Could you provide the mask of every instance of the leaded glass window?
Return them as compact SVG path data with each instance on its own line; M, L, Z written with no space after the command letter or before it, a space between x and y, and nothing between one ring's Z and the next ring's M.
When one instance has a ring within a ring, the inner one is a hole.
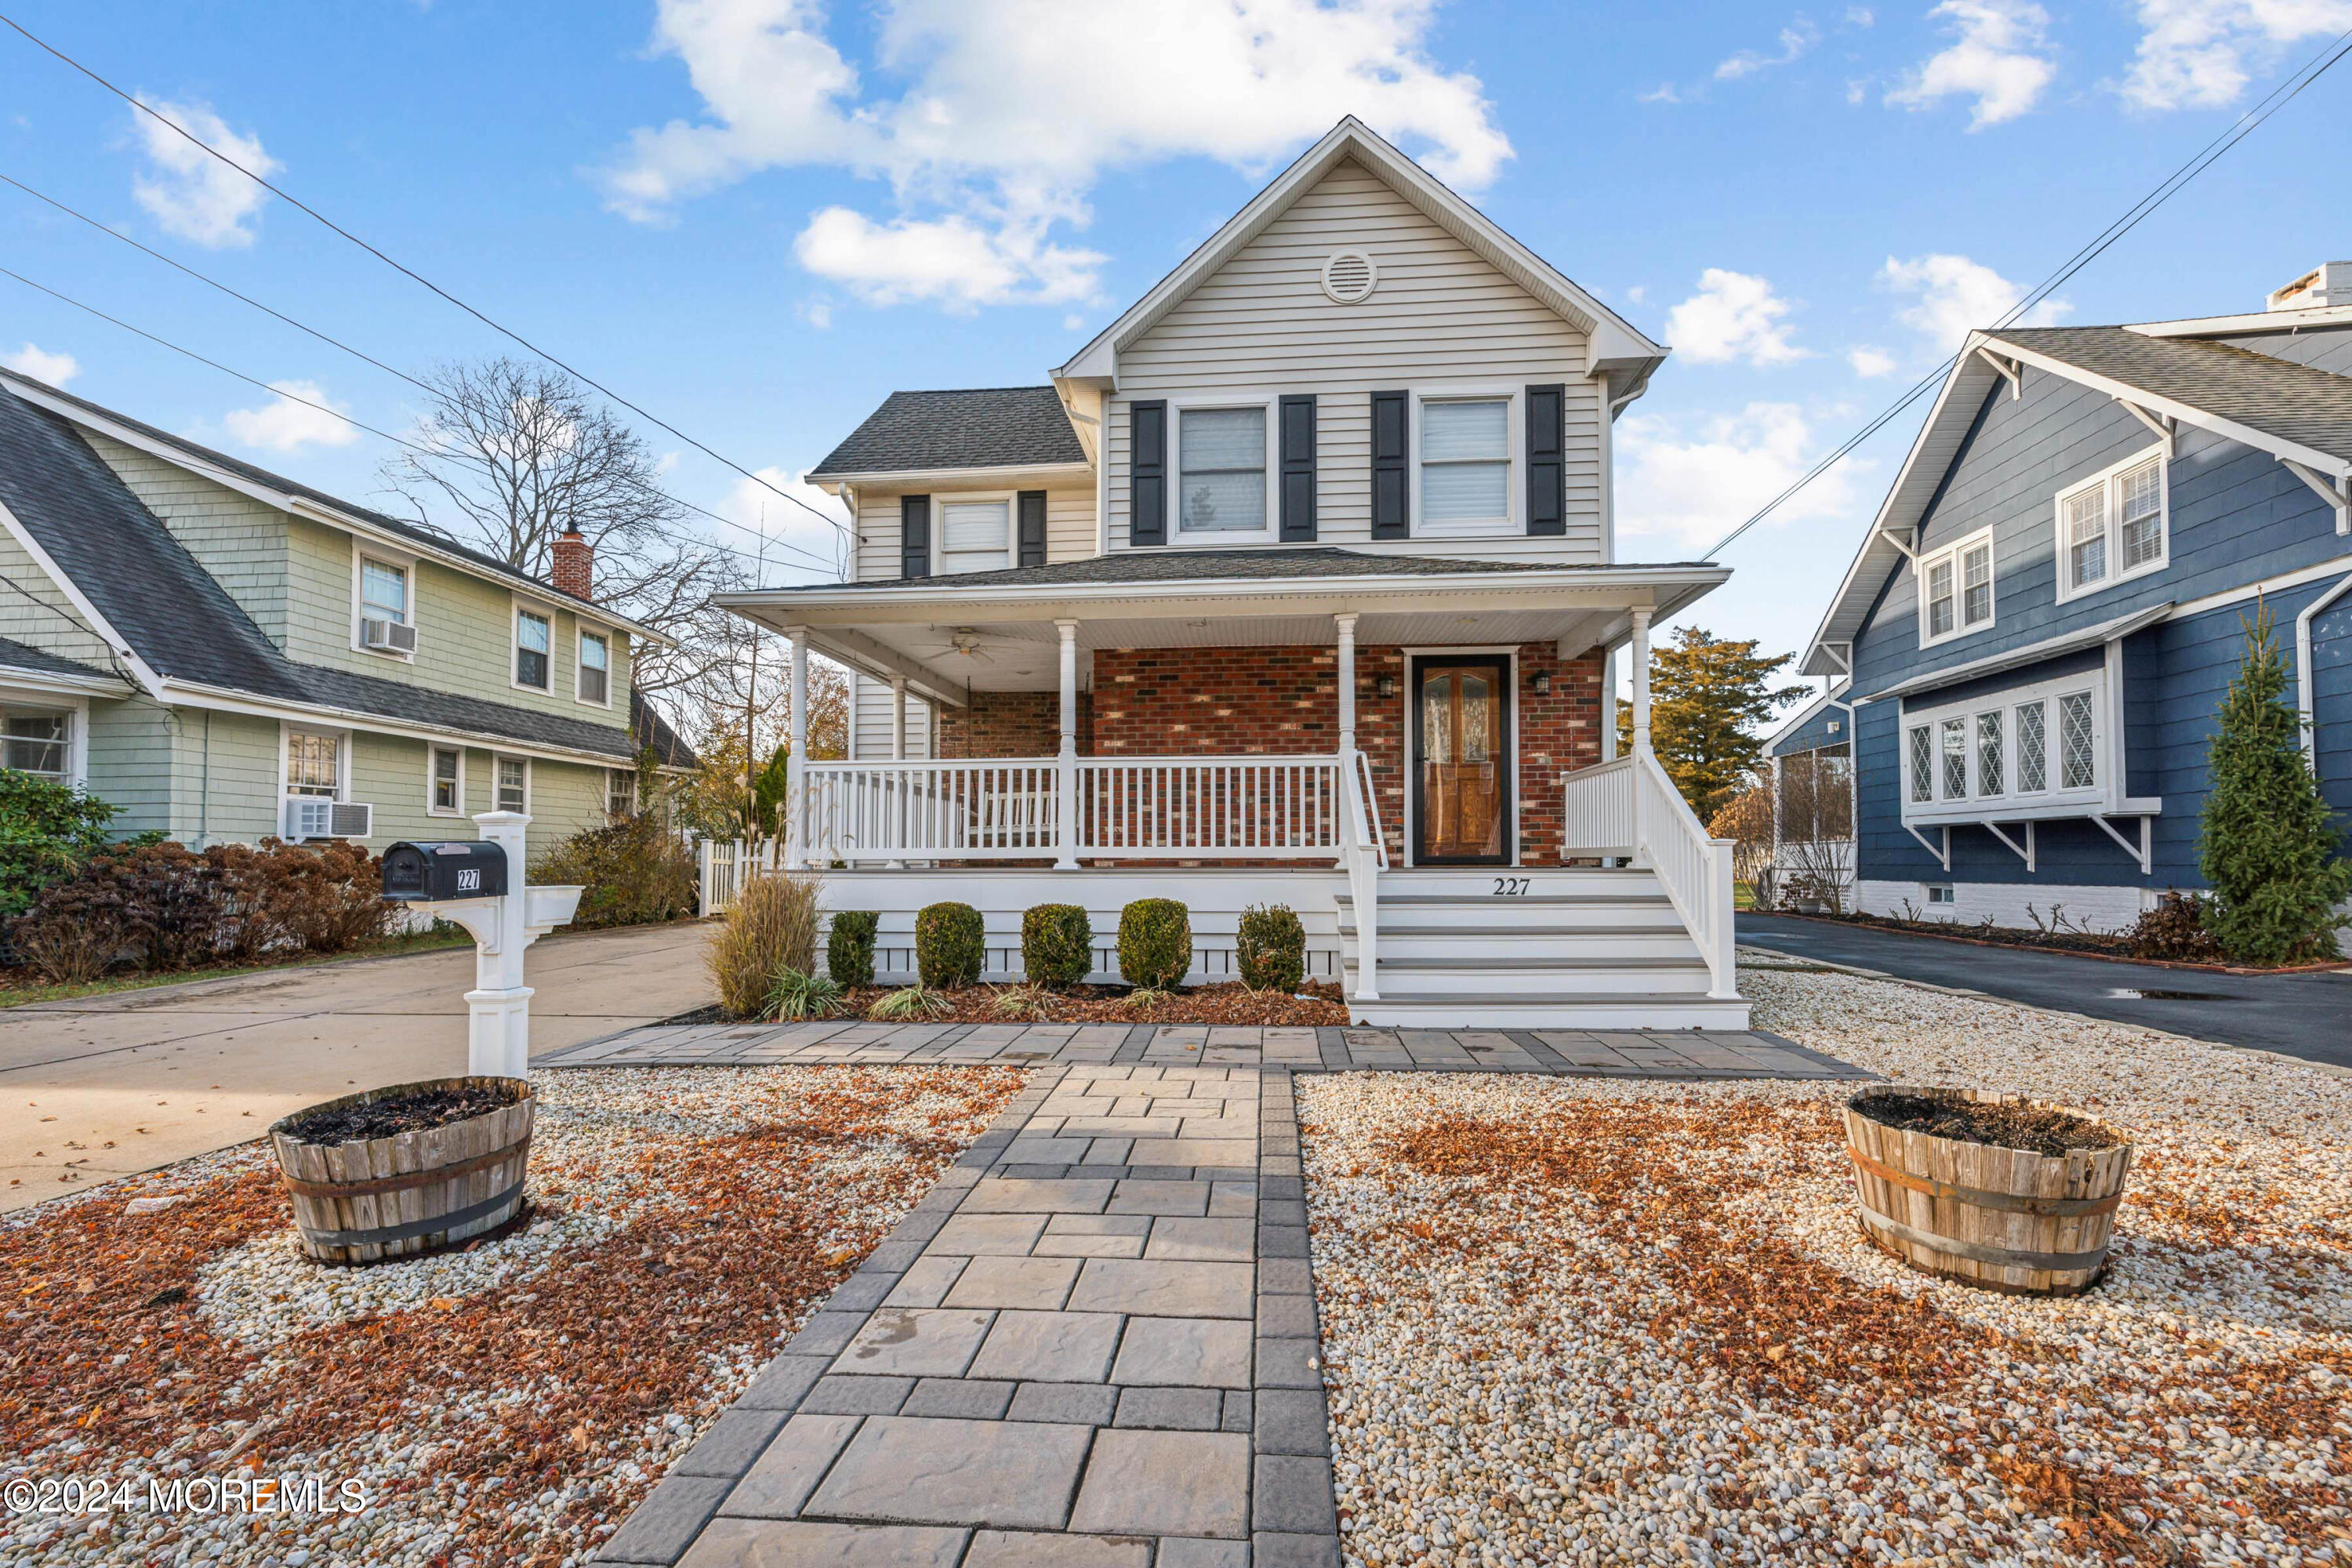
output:
M1968 793L1968 765L1965 720L1954 718L1941 723L1942 795L1945 800L1965 799Z
M2095 732L2092 695L2085 692L2063 695L2059 700L2063 789L2093 788L2096 781Z
M2005 776L2003 712L1997 709L1977 714L1978 774L1978 794L1981 796L1996 796L2002 794Z
M1930 730L1925 726L1917 726L1909 731L1910 767L1909 797L1914 803L1927 803L1933 799L1933 748Z
M2016 708L2017 788L2020 793L2037 793L2046 788L2046 703L2038 700L2020 705Z

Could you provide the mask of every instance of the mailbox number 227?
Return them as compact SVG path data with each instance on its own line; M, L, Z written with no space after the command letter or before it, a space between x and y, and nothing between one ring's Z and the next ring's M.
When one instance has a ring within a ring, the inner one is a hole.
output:
M456 875L457 889L461 892L478 891L481 885L481 871L478 868L459 868Z

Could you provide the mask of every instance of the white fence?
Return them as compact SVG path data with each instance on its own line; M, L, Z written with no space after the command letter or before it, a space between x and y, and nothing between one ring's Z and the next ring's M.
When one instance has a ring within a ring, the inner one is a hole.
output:
M698 911L705 918L731 906L748 878L776 871L782 865L781 844L776 839L765 840L755 851L740 840L724 841L703 839L697 842L699 896Z

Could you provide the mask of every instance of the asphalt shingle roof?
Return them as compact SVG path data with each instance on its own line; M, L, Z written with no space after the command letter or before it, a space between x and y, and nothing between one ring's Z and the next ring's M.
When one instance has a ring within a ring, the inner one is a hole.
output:
M640 749L628 726L577 719L289 659L115 474L69 421L0 389L0 500L145 665L163 677L279 700L628 760ZM672 733L668 742L690 761L691 755Z
M810 473L813 479L845 474L1037 466L1085 462L1085 454L1055 388L1049 386L895 392Z
M803 584L797 591L872 590L923 586L965 588L1065 584L1209 581L1307 580L1329 577L1502 574L1585 569L1563 563L1444 559L1358 552L1328 546L1242 550L1138 550L1038 566L917 578Z
M121 679L108 669L63 658L10 639L0 638L0 667L45 674L111 679Z
M2224 343L2190 338L2157 338L2118 327L2002 329L1989 336L2063 361L2090 372L2320 452L2352 461L2352 378Z

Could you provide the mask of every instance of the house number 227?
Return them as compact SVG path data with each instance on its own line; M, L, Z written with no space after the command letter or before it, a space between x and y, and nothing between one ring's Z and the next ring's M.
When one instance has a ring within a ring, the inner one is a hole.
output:
M1502 897L1517 897L1525 895L1529 891L1530 879L1524 877L1499 877L1495 879L1494 896Z

